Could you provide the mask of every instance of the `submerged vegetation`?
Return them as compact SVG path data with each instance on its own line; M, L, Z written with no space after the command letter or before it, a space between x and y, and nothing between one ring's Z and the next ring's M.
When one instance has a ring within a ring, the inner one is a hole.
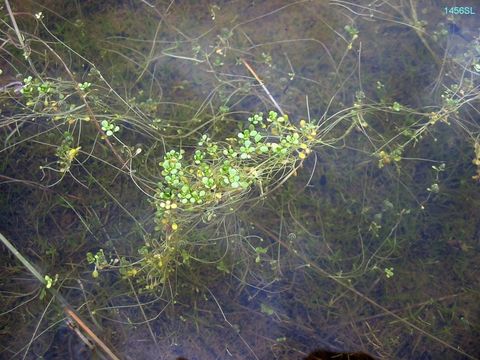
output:
M95 350L111 358L154 358L160 352L167 358L183 354L189 357L251 359L299 357L320 346L336 350L364 350L382 359L475 358L480 356L478 314L480 227L478 184L480 177L480 33L465 19L449 18L433 3L397 0L378 4L313 1L267 1L250 7L245 4L105 1L72 2L32 1L8 2L1 8L0 141L0 239L14 256L2 252L1 310L2 356L9 358L86 358ZM84 328L87 322L109 347ZM80 321L76 331L65 330L71 322ZM63 336L69 337L69 349L62 348ZM82 344L82 336L95 341Z

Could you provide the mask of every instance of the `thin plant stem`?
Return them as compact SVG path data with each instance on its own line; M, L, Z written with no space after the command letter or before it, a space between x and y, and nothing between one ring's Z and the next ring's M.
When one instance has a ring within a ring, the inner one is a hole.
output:
M53 288L46 288L61 304L66 315L74 321L112 360L120 360L108 347L86 324L67 302L66 299ZM0 240L30 272L44 285L46 285L46 280L35 268L13 245L4 235L0 233Z

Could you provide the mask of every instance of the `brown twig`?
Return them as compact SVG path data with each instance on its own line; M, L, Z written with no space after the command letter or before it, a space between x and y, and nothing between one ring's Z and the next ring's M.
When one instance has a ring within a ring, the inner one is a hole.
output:
M116 360L120 360L105 344L82 320L76 313L75 311L68 306L62 308L66 314L88 335L88 337L92 339L94 343L100 347L111 359Z
M255 78L265 92L276 108L280 113L283 117L285 114L279 105L273 97L262 81L250 65L242 57L241 60L244 65L250 72Z
M120 360L108 347L86 324L68 303L64 297L51 287L47 287L45 278L13 245L9 240L0 233L0 240L14 255L30 272L40 283L44 285L49 292L59 301L67 317L73 320L88 336L93 342L101 348L101 350L113 360Z

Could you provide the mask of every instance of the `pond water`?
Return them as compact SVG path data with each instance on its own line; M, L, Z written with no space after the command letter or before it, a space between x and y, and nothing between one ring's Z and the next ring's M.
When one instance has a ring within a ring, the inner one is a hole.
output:
M480 359L480 191L477 180L480 154L479 136L480 15L447 15L450 3L439 1L279 1L89 1L11 1L14 14L32 49L31 65L22 58L8 11L3 9L3 33L7 46L1 50L5 81L27 77L33 67L50 79L68 79L67 67L77 82L97 81L99 98L90 101L100 121L109 119L111 109L129 106L114 123L122 130L106 139L72 118L49 125L47 104L29 116L19 94L5 93L2 102L0 189L0 230L39 270L60 277L54 286L121 359L302 359L315 349L368 353L377 359ZM270 180L280 186L256 182L228 208L207 209L182 238L191 253L180 253L178 267L155 292L147 291L135 276L119 275L118 265L126 259L138 260L140 246L156 242L146 234L154 233L154 210L150 196L162 177L157 166L165 152L180 147L191 150L203 133L227 143L254 112L286 112L294 126L302 127L302 119L315 123L321 139L294 172L276 171ZM96 348L91 350L65 321L65 314L54 298L42 295L40 287L7 251L2 254L0 359L109 359ZM83 148L70 154L69 172L52 171L65 129L79 135L69 149ZM92 277L96 259L87 263L86 252L96 253L103 248L107 263L97 263L99 277ZM122 165L110 165L138 149L142 149ZM465 1L462 5L480 12L477 1ZM47 44L58 56L41 55ZM67 111L86 111L88 103ZM42 25L33 19L41 11Z

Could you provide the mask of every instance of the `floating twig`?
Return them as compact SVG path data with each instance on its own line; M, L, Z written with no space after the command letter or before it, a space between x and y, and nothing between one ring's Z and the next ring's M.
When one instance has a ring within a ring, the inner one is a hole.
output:
M255 78L265 92L276 108L280 113L283 117L285 114L279 105L273 97L262 81L250 65L243 59L241 59L241 60L245 66Z
M92 341L102 349L105 354L109 356L113 360L120 360L108 347L86 324L67 302L66 299L53 288L46 288L59 302L68 318L72 320L79 328L83 330ZM46 287L46 280L34 266L15 248L11 242L0 233L0 240L31 273L40 283Z

